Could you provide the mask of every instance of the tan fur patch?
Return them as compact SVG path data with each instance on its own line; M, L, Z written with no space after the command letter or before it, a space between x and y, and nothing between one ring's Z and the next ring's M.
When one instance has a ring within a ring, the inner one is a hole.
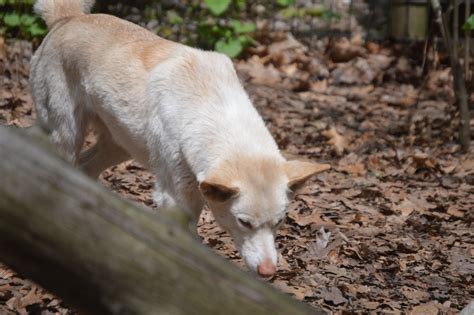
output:
M213 52L206 51L196 54L196 51L187 49L184 53L184 57L180 66L182 67L180 74L182 75L182 81L189 86L192 86L194 90L198 91L195 96L208 101L210 97L214 97L214 101L219 102L219 96L221 100L225 98L224 93L221 88L224 86L236 86L239 82L232 64L229 60L222 61L222 60L228 58L220 54ZM205 61L209 58L213 58L216 62L216 66ZM203 55L207 55L205 60Z
M100 14L93 14L91 15L80 15L63 19L55 24L54 30L60 30L64 25L74 28L83 32L93 32L90 37L94 39L94 44L88 49L99 48L104 50L108 49L110 44L116 45L118 43L122 43L124 49L129 49L131 54L131 58L136 57L142 62L145 69L149 71L157 65L170 57L177 48L185 46L162 38L137 25L110 15ZM96 32L99 27L100 31ZM91 26L90 28L83 26Z
M257 184L264 184L271 187L275 181L280 180L284 170L282 162L272 158L261 157L255 158L243 156L236 156L235 158L226 161L219 166L215 168L210 177L213 178L218 178L220 183L232 185L232 183L238 182L244 184L252 183Z
M291 189L295 189L299 186L303 184L308 178L315 174L326 170L330 168L330 165L326 164L322 164L310 162L296 161L290 161L285 164L285 172L289 180L288 184Z
M264 215L268 216L277 209L273 203L275 199L273 195L279 192L277 188L281 183L285 175L283 166L285 161L279 161L274 158L261 157L255 158L244 156L236 156L235 158L226 161L216 168L208 177L228 187L232 187L245 188L246 193L252 195L248 196L253 200L253 207L256 211L253 215L256 220L264 220L267 219L260 216Z
M139 58L142 62L148 71L152 70L154 67L168 59L176 49L178 44L158 37L150 43L148 42L139 43L136 47L139 52L138 53Z

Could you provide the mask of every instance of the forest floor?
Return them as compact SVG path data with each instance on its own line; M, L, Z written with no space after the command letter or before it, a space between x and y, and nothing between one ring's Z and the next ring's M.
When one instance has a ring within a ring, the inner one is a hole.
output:
M248 93L280 147L286 154L331 164L332 169L317 176L298 192L290 207L289 216L277 237L277 246L280 252L278 272L269 282L279 289L311 305L318 305L335 314L359 312L378 312L424 314L455 314L474 299L474 150L463 154L456 142L458 121L453 110L453 94L449 69L442 65L443 57L428 49L427 54L420 53L420 47L407 47L390 44L363 43L360 39L321 40L308 47L290 36L282 34L255 48L235 64ZM0 124L26 128L35 122L35 112L27 84L28 63L32 53L31 45L26 42L5 42L0 37ZM24 279L0 264L0 314L74 314L61 301L29 280ZM131 161L111 168L102 174L101 181L119 194L153 207L151 195L154 177L135 162ZM216 225L210 213L205 211L197 227L204 243L244 268L230 237ZM474 94L471 87L470 101L474 103Z

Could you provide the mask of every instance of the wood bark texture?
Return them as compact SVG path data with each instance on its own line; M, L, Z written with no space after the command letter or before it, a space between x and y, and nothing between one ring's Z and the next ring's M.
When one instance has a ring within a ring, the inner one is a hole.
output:
M46 140L36 132L29 133L0 126L0 259L21 274L37 282L86 314L319 314L325 314L320 310L311 308L285 295L214 254L195 237L177 224L165 213L155 213L121 198L74 169L52 152Z

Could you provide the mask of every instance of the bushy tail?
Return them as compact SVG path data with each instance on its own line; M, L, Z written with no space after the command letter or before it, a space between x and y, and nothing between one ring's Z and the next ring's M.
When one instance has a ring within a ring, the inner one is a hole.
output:
M79 15L90 12L90 10L94 4L95 0L37 0L34 6L34 11L43 18L49 28L57 21L63 18Z

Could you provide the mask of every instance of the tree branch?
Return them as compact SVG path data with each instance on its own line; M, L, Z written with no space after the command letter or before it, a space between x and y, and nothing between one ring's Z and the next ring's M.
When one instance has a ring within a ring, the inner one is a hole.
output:
M444 44L448 52L453 76L453 86L457 99L457 104L459 109L460 117L459 140L463 150L466 152L469 150L470 142L470 115L468 105L468 97L465 80L463 75L463 71L459 63L459 59L456 57L457 53L455 52L458 47L453 45L449 31L445 21L444 21L439 0L430 0L435 14L437 24L438 24L441 32Z

